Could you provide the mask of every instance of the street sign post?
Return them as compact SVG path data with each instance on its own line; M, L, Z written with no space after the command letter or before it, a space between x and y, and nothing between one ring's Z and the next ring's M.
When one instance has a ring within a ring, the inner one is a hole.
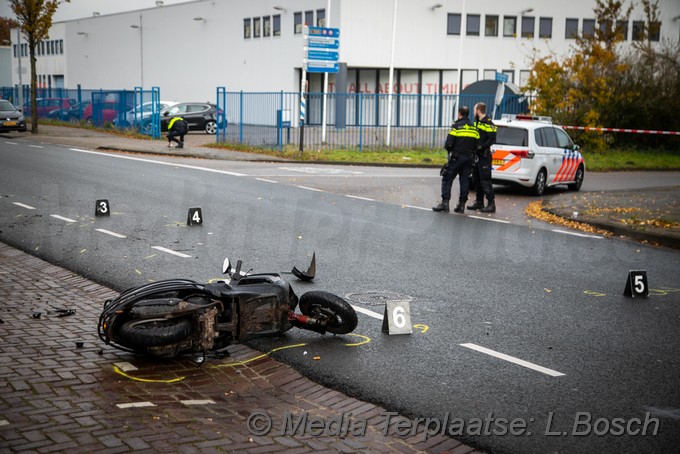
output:
M498 82L507 83L509 79L509 77L507 74L496 72L495 75L495 80Z
M339 42L340 30L337 28L315 27L308 27L305 52L306 62L306 68L308 72L315 73L335 73L339 72L339 66L338 62L339 58Z

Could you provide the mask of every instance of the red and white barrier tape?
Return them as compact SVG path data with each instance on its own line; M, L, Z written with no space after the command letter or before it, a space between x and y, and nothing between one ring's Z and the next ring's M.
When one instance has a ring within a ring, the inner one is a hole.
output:
M583 126L562 126L562 128L567 129L571 129L587 131L612 132L634 133L643 134L670 135L680 135L680 131L668 131L648 130L632 129L610 128L583 127Z

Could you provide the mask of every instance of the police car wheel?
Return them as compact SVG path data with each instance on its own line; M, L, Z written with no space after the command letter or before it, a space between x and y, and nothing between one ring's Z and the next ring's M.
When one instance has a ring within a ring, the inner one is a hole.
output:
M575 191L579 191L582 185L584 177L584 170L583 166L579 166L577 170L575 175L575 179L574 183L569 184L568 187L571 190Z
M216 122L211 120L212 121L208 121L205 125L205 132L208 134L215 134L217 129Z
M546 185L547 178L547 174L545 169L541 169L537 175L536 180L532 188L532 191L535 196L540 196L544 193Z

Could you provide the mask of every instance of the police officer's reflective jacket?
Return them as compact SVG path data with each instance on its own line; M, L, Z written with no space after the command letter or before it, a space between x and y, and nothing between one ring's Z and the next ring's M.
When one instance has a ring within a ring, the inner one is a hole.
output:
M188 129L188 125L184 119L180 117L175 117L170 120L170 121L168 125L168 131L173 130L173 128L179 131L183 130L186 132Z
M449 157L453 159L457 158L460 155L470 155L474 154L478 146L480 135L477 129L467 118L468 117L457 120L452 126L452 128L447 137L445 145L445 149L449 152Z
M490 151L490 147L496 142L496 138L497 128L487 114L485 117L475 122L474 126L478 131L480 137L478 147L480 155L484 155Z

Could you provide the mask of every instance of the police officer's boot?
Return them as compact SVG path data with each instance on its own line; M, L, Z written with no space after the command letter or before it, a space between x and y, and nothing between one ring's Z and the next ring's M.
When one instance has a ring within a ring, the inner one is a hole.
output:
M438 212L444 212L448 213L450 211L449 204L449 199L442 199L441 203L435 207L432 208L433 211Z
M484 208L484 204L482 199L482 201L477 200L471 205L467 206L467 209L470 210L480 210Z
M495 203L492 199L492 201L490 201L486 207L481 208L481 213L495 213L496 211Z
M454 209L453 211L457 213L464 213L465 208L465 204L467 200L460 199L457 205Z

